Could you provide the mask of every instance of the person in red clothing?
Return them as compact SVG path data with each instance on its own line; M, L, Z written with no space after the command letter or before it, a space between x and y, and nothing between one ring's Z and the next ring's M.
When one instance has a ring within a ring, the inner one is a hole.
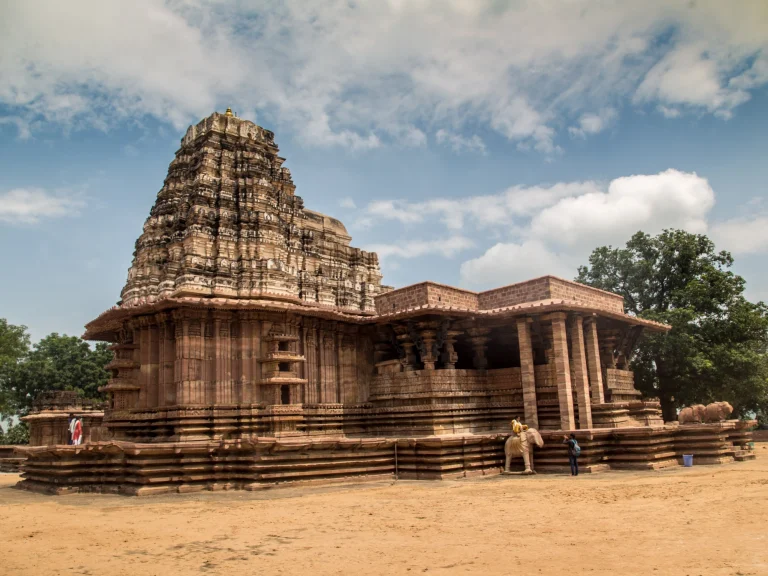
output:
M78 417L76 420L72 437L72 445L80 445L82 442L82 436L83 430L82 423L82 419Z

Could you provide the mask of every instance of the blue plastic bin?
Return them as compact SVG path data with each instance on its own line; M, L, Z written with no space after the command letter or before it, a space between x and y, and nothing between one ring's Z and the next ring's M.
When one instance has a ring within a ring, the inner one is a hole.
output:
M691 454L686 454L688 455L683 455L683 465L686 467L692 467L693 465L693 455Z

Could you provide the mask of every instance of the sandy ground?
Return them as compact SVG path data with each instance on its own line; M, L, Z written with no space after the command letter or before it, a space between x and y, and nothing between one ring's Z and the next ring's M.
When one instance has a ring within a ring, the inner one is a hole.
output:
M11 488L19 476L0 474L0 575L121 575L240 574L499 574L612 574L739 575L768 574L768 444L760 443L757 461L714 467L705 466L656 472L612 472L589 476L490 477L460 481L376 483L264 490L256 493L232 492L134 498L100 495L40 496Z

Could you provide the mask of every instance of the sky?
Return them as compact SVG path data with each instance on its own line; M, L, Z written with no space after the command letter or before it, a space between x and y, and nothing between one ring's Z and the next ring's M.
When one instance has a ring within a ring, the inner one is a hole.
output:
M549 273L571 279L596 246L624 244L634 232L678 228L705 234L735 257L734 270L746 279L748 298L768 300L768 119L768 3L763 0L539 0L404 0L356 1L134 0L127 2L34 0L0 3L0 317L28 327L34 341L51 332L81 335L85 324L118 301L132 258L133 248L187 126L230 105L237 114L273 131L306 207L343 220L356 246L379 252L385 284L400 287L427 279L479 291Z

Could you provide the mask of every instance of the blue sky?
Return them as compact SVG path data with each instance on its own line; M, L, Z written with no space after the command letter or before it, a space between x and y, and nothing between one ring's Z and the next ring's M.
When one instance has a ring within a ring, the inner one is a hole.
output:
M768 300L768 275L763 264L768 247L768 7L764 1L531 2L475 1L303 2L143 1L116 3L78 0L66 2L9 3L0 8L0 234L0 316L29 327L34 340L52 331L81 335L83 325L118 300L137 239L187 125L227 106L273 131L306 206L342 219L353 237L353 245L379 251L385 282L398 287L426 279L481 290L547 273L571 277L596 245L624 243L637 229L653 233L670 226L706 233L736 257L735 269L747 279L749 298Z

